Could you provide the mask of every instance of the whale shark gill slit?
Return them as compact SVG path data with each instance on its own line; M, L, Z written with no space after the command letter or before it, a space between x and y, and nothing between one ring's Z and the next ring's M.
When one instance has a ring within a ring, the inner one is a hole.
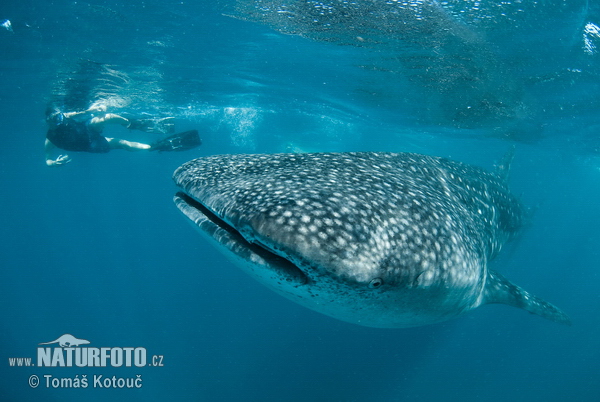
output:
M252 242L247 241L235 228L230 225L191 196L182 192L178 192L175 197L176 201L183 212L187 215L183 208L194 211L199 216L205 218L200 229L206 231L206 225L211 224L213 230L220 230L226 234L231 242L236 243L240 249L257 256L268 262L268 266L282 276L286 281L301 285L309 282L309 278L297 266L260 242L256 241ZM195 219L197 225L199 226L196 218Z

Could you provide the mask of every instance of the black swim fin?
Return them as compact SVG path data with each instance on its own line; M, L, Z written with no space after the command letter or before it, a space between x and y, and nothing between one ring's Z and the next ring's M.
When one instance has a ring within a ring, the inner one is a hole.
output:
M155 142L149 150L162 152L169 151L183 151L195 148L201 145L201 140L197 130L191 130L179 133L178 133Z

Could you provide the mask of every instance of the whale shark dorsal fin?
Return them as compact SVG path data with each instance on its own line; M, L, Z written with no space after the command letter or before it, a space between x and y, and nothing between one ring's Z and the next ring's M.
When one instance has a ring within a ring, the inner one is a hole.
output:
M501 275L491 270L488 273L485 287L483 304L501 303L517 307L555 322L567 325L571 325L571 320L566 314L555 306L529 293L523 289L509 281Z

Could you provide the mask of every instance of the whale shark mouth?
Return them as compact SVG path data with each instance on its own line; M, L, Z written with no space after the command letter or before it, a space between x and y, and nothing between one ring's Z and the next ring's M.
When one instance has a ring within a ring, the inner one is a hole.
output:
M260 265L264 268L271 270L277 280L283 280L287 283L295 286L304 285L310 282L308 276L297 266L283 256L276 253L271 249L257 240L250 242L234 227L213 212L202 203L184 192L177 192L173 200L180 210L201 232L218 243L218 245L225 248L236 257L252 265Z

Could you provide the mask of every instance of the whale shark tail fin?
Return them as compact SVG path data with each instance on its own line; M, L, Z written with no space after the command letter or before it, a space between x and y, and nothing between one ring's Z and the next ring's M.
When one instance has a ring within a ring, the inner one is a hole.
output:
M509 281L501 275L493 271L489 271L484 292L484 304L500 303L509 305L526 310L531 313L561 324L567 325L571 325L571 320L565 313L555 306L529 293L523 289Z
M197 130L191 130L179 133L178 133L155 142L149 150L162 152L167 151L185 151L200 146L202 142Z

